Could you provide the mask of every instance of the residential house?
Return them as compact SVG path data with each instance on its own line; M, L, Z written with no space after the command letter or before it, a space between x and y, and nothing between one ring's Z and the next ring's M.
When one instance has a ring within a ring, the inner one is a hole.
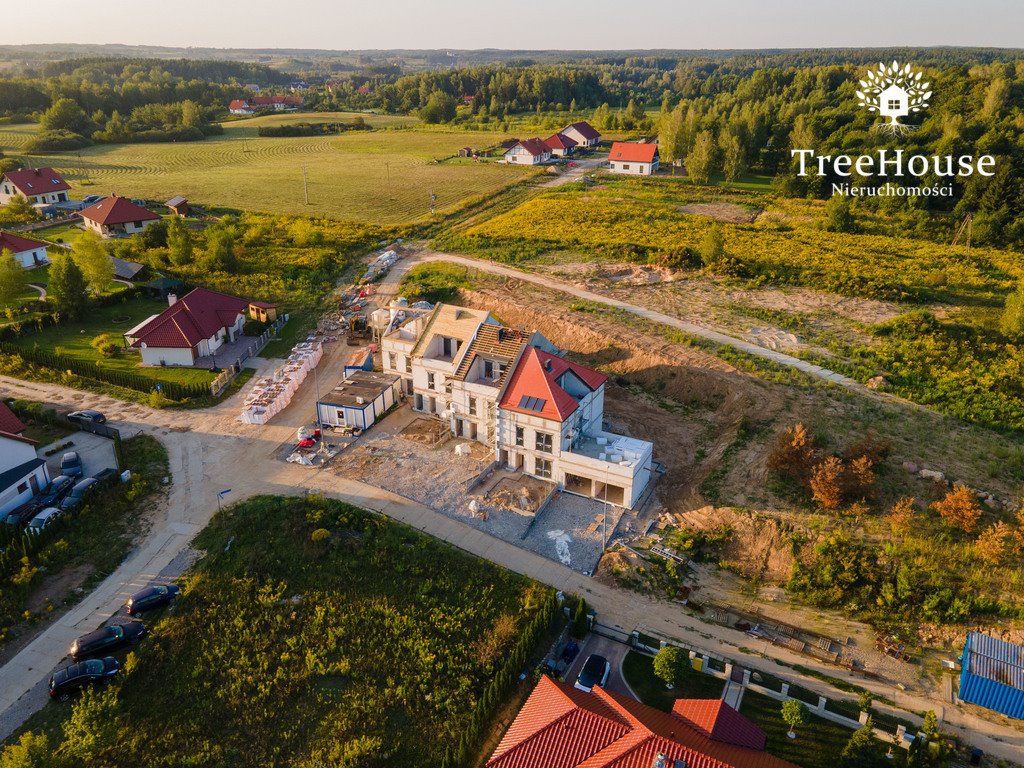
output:
M70 185L51 167L8 171L0 175L0 205L7 205L17 196L25 198L33 205L41 205L67 202Z
M128 347L140 350L143 365L193 366L199 358L213 355L225 344L234 343L241 335L250 301L203 288L196 288L180 299L173 294L168 295L169 306L162 312L147 319L124 334Z
M228 110L232 114L249 115L265 111L294 111L303 106L304 101L301 96L256 96L243 99L236 99L231 101L228 106Z
M409 312L404 322L391 324L381 339L384 371L401 376L405 393L411 396L413 409L443 419L454 436L475 440L493 448L495 460L511 469L554 482L567 491L626 507L634 507L651 480L653 444L603 431L604 387L608 376L562 358L540 333L501 326L489 312L439 304L432 311Z
M532 138L519 141L505 152L503 158L505 163L516 164L525 164L534 165L549 162L552 156L551 150L545 142L538 138Z
M18 262L26 269L31 269L37 266L41 266L50 263L47 252L48 244L7 232L0 231L0 252L7 250L11 251Z
M651 175L657 172L659 165L658 144L646 143L614 142L609 153L609 168L612 173L639 175Z
M127 199L115 195L104 199L81 211L80 215L86 228L105 238L129 235L139 233L160 219L159 215Z
M590 694L543 675L487 763L487 768L678 768L798 768L794 764L766 752L766 733L722 700L678 699L670 713L643 704L625 695L611 693L596 685Z
M544 142L550 149L553 156L558 157L564 157L569 155L574 151L577 146L577 142L571 138L561 133L555 133Z
M45 461L37 455L34 441L22 435L26 427L4 402L0 402L0 517L29 501L50 481Z
M586 121L582 121L571 124L563 129L560 133L575 141L579 147L587 148L597 146L601 137L598 131Z

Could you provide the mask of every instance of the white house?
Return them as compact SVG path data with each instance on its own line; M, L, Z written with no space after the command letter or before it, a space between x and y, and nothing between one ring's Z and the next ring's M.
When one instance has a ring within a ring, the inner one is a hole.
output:
M0 205L8 204L17 196L25 198L33 205L41 205L65 202L69 199L68 195L69 185L52 167L35 168L4 172L0 177Z
M658 144L619 142L614 142L609 153L609 170L614 173L636 175L653 175L658 169L659 165Z
M84 209L79 213L86 228L91 230L105 238L141 233L145 228L160 220L159 215L123 197L110 196Z
M140 350L143 365L193 366L199 358L213 355L226 343L232 343L241 336L250 301L202 288L195 288L179 300L173 293L168 298L169 306L161 313L150 318L124 334L129 347Z
M552 155L556 157L565 157L571 154L577 148L577 142L565 135L560 133L556 133L544 141L551 151Z
M413 409L443 419L454 436L475 440L493 448L495 460L510 469L551 481L565 490L625 507L634 506L651 479L653 444L602 431L605 375L562 358L540 333L501 326L488 312L440 304L428 313L413 314L381 338L384 370L404 378Z
M549 162L552 156L551 148L545 142L538 138L532 138L519 141L504 153L503 159L505 163L534 165Z
M35 442L21 435L26 427L4 403L0 401L0 517L29 501L50 481L45 461L37 456Z
M600 135L598 131L586 121L581 121L571 124L563 129L560 133L575 141L578 146L587 148L595 146L600 142Z
M48 244L9 233L0 231L0 252L7 250L12 251L16 260L26 269L30 269L50 263L47 252Z

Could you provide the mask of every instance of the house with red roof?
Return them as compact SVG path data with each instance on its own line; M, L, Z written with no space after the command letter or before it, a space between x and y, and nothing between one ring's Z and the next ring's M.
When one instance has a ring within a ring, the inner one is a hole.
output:
M495 461L511 470L547 480L569 492L632 508L651 480L653 444L603 431L604 393L607 375L561 357L555 347L539 332L503 326L487 311L440 304L429 310L403 309L404 321L391 323L381 340L383 369L403 378L402 388L411 399L413 409L445 420L453 436L474 440L493 448Z
M173 293L168 296L169 306L164 311L145 320L124 334L129 348L140 350L143 365L178 366L193 366L199 358L212 355L225 344L233 343L240 337L248 312L251 317L253 305L250 301L204 288L196 288L179 299ZM259 307L272 307L258 302Z
M545 140L545 143L551 150L553 157L565 157L572 153L577 147L577 142L571 138L561 133L557 133Z
M81 211L79 215L87 228L105 238L132 235L140 232L160 219L159 215L125 198L114 195L103 199Z
M228 109L231 114L248 115L268 111L294 111L303 106L304 100L299 96L254 96L244 99L234 99L228 104Z
M505 163L534 165L549 162L552 156L551 148L542 140L537 137L518 141L504 152L503 159Z
M7 250L13 252L15 259L27 270L50 263L47 253L48 244L32 239L23 237L12 233L0 231L0 252Z
M658 145L652 143L614 142L609 153L609 170L614 173L636 175L652 175L658 170L659 164Z
M600 141L601 137L599 133L592 125L585 121L579 121L565 127L560 133L575 141L579 147L589 148L597 145Z
M33 205L40 205L67 202L70 185L51 167L8 171L0 175L0 205L8 204L17 196L25 198Z
M36 454L36 442L22 435L27 427L10 409L5 403L0 402L0 521L9 512L30 501L50 481L45 461Z
M655 709L625 696L611 693L596 685L589 694L543 675L486 764L489 768L798 768L794 764L765 752L766 734L726 703L716 700L678 700L670 713Z

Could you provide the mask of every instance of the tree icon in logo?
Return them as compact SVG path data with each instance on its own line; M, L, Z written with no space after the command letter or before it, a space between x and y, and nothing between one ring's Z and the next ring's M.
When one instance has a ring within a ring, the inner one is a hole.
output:
M860 105L889 119L879 127L893 134L902 134L913 128L900 122L900 118L927 108L932 93L929 89L930 83L922 81L923 74L919 71L914 72L909 64L902 66L894 60L890 66L880 63L876 69L869 70L865 79L858 82L862 89L856 92Z

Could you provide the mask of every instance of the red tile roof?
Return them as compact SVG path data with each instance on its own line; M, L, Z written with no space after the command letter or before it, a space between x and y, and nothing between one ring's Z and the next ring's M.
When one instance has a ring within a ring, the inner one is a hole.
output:
M11 182L23 195L27 196L69 190L70 186L53 168L47 167L33 169L26 169L6 172L0 178L4 178Z
M26 425L17 417L5 403L0 402L0 433L5 433L8 435L17 436L26 429Z
M40 248L47 248L49 244L38 241L22 237L6 232L0 232L0 251L5 250L10 250L15 254Z
M246 109L250 108L248 102L244 100L240 99L234 99L229 103L228 108L230 110L235 110Z
M545 140L545 144L552 149L572 149L578 145L576 141L565 135L560 133L557 133Z
M147 347L166 348L193 348L201 341L211 337L222 329L234 325L239 314L244 315L249 304L247 300L202 288L196 288L177 301L134 333L133 347L141 347L144 343Z
M642 144L626 142L614 142L609 155L609 159L618 161L648 163L652 163L657 155L658 149L657 144Z
M563 423L578 407L576 399L566 391L560 383L567 374L576 376L591 392L607 382L608 376L602 373L533 347L528 347L520 358L498 407L515 412L539 416Z
M652 768L659 753L670 767L679 759L689 768L796 768L793 764L760 750L723 742L704 735L679 716L657 710L624 696L609 693L597 686L588 695L565 683L558 683L545 676L541 680L512 724L487 764L488 768ZM755 727L735 712L735 722ZM737 725L742 735L750 732L746 727Z
M581 121L568 125L562 132L566 131L571 128L576 130L586 139L591 141L600 139L600 134L592 125L585 121Z
M767 739L765 732L756 726L720 699L677 699L673 707L673 714L687 721L693 728L711 739L739 746L760 750L764 750Z
M527 152L533 156L542 156L546 154L550 154L550 149L545 142L538 138L530 138L518 142L518 145L523 147Z
M80 212L81 217L95 222L102 225L115 225L124 223L160 219L159 215L122 197L116 196L111 196L96 203Z

